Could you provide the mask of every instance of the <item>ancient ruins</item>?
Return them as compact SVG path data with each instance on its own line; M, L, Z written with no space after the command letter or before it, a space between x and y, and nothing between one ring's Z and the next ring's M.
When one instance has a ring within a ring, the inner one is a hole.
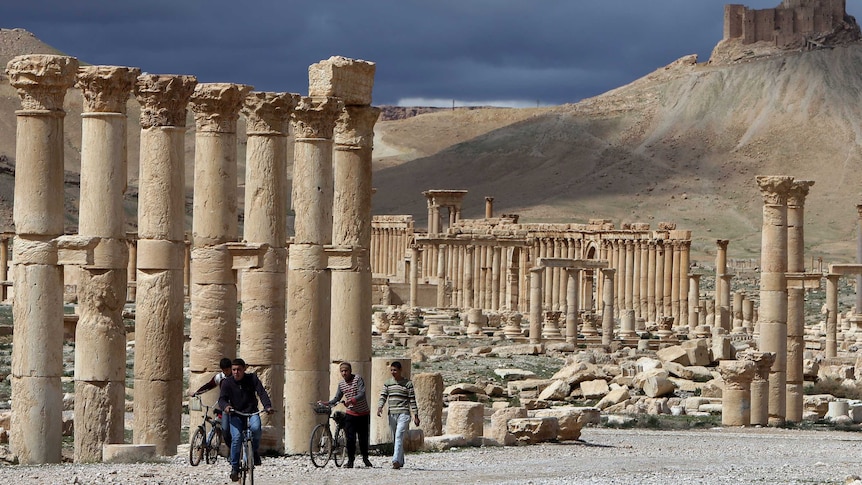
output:
M310 66L308 94L261 92L240 83L198 83L194 76L142 74L136 67L82 66L72 57L38 54L15 57L5 69L18 94L14 234L0 237L1 297L11 299L14 321L11 413L0 418L19 464L60 463L64 431L63 350L65 339L74 340L74 461L101 462L119 446L175 456L181 447L185 391L210 380L223 356L244 358L267 386L277 412L264 418L264 450L284 454L307 453L309 432L320 420L308 402L333 394L340 362L349 361L375 397L394 359L415 382L423 424L407 436L409 450L518 444L579 439L584 425L624 420L631 414L707 415L718 412L725 426L782 425L817 419L861 423L862 404L827 395L806 395L806 385L817 379L855 382L862 373L862 210L858 205L859 240L855 264L806 265L804 208L808 197L817 197L815 181L768 174L752 180L762 195L761 252L756 264L734 262L732 241L714 238L715 265L694 264L691 241L705 238L672 222L617 222L601 218L555 223L522 222L518 214L494 214L495 196L484 196L484 217L466 218L469 190L429 187L421 194L427 203L427 226L419 227L414 214L372 215L372 144L380 110L372 106L375 63L336 56ZM725 7L725 38L789 46L844 25L844 0L786 1L774 10L750 10L736 4ZM83 96L80 210L78 234L64 234L63 175L64 100L74 85ZM500 381L446 382L440 372L417 372L419 362L475 356L558 358L559 369L547 379L526 370L501 366L493 371ZM136 234L126 233L124 202L129 161L141 161ZM132 97L140 106L140 154L127 150L127 104ZM822 322L806 321L805 300L813 292L826 292ZM840 309L838 294L842 278L856 282L855 307ZM372 444L391 442L387 421L372 417ZM194 167L190 224L188 219L185 166ZM186 131L194 130L194 160L185 160ZM134 351L133 386L127 386L127 351ZM126 412L133 412L131 443L125 443ZM64 315L64 300L76 303L74 315ZM133 334L128 333L124 314L134 314ZM245 125L245 161L238 159ZM244 185L243 214L238 200Z

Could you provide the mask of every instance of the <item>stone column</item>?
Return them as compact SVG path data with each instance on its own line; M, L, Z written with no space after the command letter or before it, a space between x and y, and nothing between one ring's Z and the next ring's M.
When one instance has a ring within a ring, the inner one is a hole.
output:
M720 309L726 304L723 299L725 293L724 284L722 277L727 271L726 265L727 259L727 248L730 240L716 240L716 246L717 250L715 268L715 294L714 296L716 309L716 313L720 313Z
M677 325L681 327L689 326L688 316L689 308L688 296L689 288L690 247L692 241L688 240L679 240L680 250L680 267L678 276L679 280L679 286L678 290L679 298L679 318Z
M443 433L443 398L444 384L442 374L435 372L416 374L412 378L420 419L419 429L423 429L424 437L439 436ZM376 402L379 397L379 391L377 395L373 396L369 394L368 399L372 412L376 414Z
M577 340L578 333L577 329L578 321L578 310L580 305L579 300L579 284L581 269L568 269L567 272L568 283L567 281L566 320L566 341L577 345Z
M680 303L679 299L680 283L681 276L683 273L681 266L681 246L680 241L673 241L672 243L673 251L671 285L671 310L674 321L674 326L679 326L681 318L680 317Z
M4 235L0 240L0 301L6 301L8 297L8 288L6 284L8 281L9 248L10 239L9 235Z
M722 426L747 426L751 419L751 385L755 370L755 363L745 360L726 360L719 363L719 371L724 381L724 389L722 395Z
M467 245L465 249L466 252L464 268L464 288L465 296L463 306L467 308L474 308L475 306L474 290L473 285L474 249L475 249L473 245Z
M544 274L545 268L539 267L530 268L530 344L541 344L542 322L542 281Z
M128 257L127 273L128 281L126 300L128 302L134 302L136 298L137 262L137 233L127 233ZM133 238L129 237L133 235Z
M287 177L288 155L287 151L288 121L299 97L293 93L252 92L244 99L242 111L247 123L247 137L244 220L244 240L250 244L262 244L263 262L259 267L245 269L242 274L243 285L240 354L254 370L268 391L276 414L261 416L265 432L260 447L283 453L284 427L284 395L286 267L287 261L286 237Z
M663 316L672 316L672 291L674 286L672 282L674 278L673 275L673 243L669 240L665 240L664 257L664 265L663 276L664 280L663 287Z
M697 316L700 292L699 288L699 284L701 276L700 274L688 274L690 279L688 301L688 327L692 332L698 324L698 316Z
M826 346L825 351L827 359L837 357L837 333L838 311L838 286L841 275L835 274L826 274L826 303L827 307L826 326Z
M333 136L336 120L342 111L342 103L335 97L304 97L298 104L293 114L295 138L292 200L296 215L294 243L289 246L287 319L286 324L287 346L285 365L285 452L289 454L304 453L308 447L308 437L318 420L309 403L317 396L327 396L329 391L331 278L324 246L332 243L333 225Z
M448 247L445 245L440 245L439 248L437 264L437 299L436 304L438 308L440 308L448 306L445 299L447 278L447 251Z
M640 302L639 306L640 310L638 316L646 320L649 314L648 303L648 285L649 263L649 244L647 240L639 240L640 254L640 263L639 280L640 294L639 292Z
M485 199L485 219L489 219L493 218L493 205L494 197L486 196Z
M760 331L760 351L776 353L776 358L770 371L769 384L769 425L781 425L785 422L786 402L787 309L787 292L785 276L787 267L787 197L794 178L783 176L757 176L757 182L764 200L762 232L760 297L759 325Z
M640 289L641 273L641 258L640 241L637 240L632 241L633 249L632 281L632 305L631 309L635 311L635 317L641 317L640 303L641 295Z
M743 300L742 308L743 328L746 328L746 333L753 334L753 329L754 301L745 297Z
M802 422L804 385L803 365L805 348L804 335L804 308L805 290L801 288L789 288L788 292L787 337L787 383L786 420L796 423ZM814 181L795 180L788 195L787 204L787 271L791 273L804 273L804 202ZM861 310L857 306L857 314Z
M635 314L633 310L622 310L620 318L620 329L619 336L624 339L627 338L632 338L636 336L635 328L636 324L635 322L636 318Z
M613 338L614 314L614 302L613 287L615 272L614 268L606 268L601 270L603 281L603 290L602 301L603 305L602 320L602 344L606 346L610 344Z
M414 307L418 306L418 282L420 251L419 246L414 244L410 246L411 256L409 278L409 301L408 303L410 307Z
M665 259L664 255L666 250L664 239L656 244L656 258L655 281L656 320L665 314L664 307L664 263Z
M93 264L82 268L78 290L79 301L75 343L75 462L102 461L102 444L124 442L126 342L122 311L126 300L128 253L125 230L126 217L123 207L123 196L127 182L126 104L140 70L135 68L108 66L86 66L78 74L78 84L83 94L81 169L81 193L79 223L79 235L100 238Z
M12 409L10 446L21 464L60 463L61 457L63 396L60 378L63 372L63 267L58 265L57 238L63 234L64 224L63 119L65 115L63 104L66 91L75 81L78 63L76 58L50 55L28 55L13 58L7 65L6 71L10 85L16 89L21 100L21 109L17 111L15 195L14 206L15 240L13 244L14 258L14 275L13 318L15 327L11 371Z
M191 244L191 258L190 303L189 388L196 388L208 381L215 372L219 372L219 360L224 357L236 358L237 338L237 286L233 269L233 259L228 244L238 240L237 177L237 122L243 101L252 87L244 85L223 83L203 83L197 85L190 101L196 124L195 140L193 222ZM217 390L212 390L210 399L216 398ZM192 412L191 417L196 418L201 414ZM254 327L246 329L250 335ZM249 288L253 292L258 288Z
M717 326L720 326L728 332L730 332L732 328L731 308L730 304L731 300L730 294L731 282L734 275L726 273L721 275L721 288L722 294L720 298L722 304L720 307L716 307L716 314Z
M747 352L741 354L740 358L754 362L754 375L751 384L751 416L750 424L764 426L768 425L769 419L768 404L771 386L769 382L770 376L770 369L775 359L775 354L766 352Z
M180 440L183 380L184 305L185 195L185 178L184 141L187 105L197 82L193 76L156 75L146 74L138 77L134 93L141 106L140 179L138 209L138 253L134 398L135 407L133 441L137 444L155 444L157 453L164 455L174 455Z
M857 228L857 243L856 262L862 265L862 203L856 206L858 215ZM862 274L857 274L855 278L856 280L856 288L855 311L857 315L862 313Z
M624 310L633 309L633 285L634 281L633 277L634 273L634 253L633 242L630 240L625 240L625 264L623 268L624 284Z
M648 243L647 270L647 313L646 317L647 321L654 322L656 321L656 241L651 239Z

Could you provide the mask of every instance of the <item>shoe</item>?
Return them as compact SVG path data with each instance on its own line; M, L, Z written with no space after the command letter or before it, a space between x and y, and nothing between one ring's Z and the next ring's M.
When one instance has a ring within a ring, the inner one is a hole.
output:
M230 474L230 480L234 482L235 482L239 481L239 472L236 470L232 470Z
M260 466L262 463L261 457L260 457L259 453L254 453L254 465L256 466Z
M346 468L354 468L354 462L353 460L349 460L344 466Z
M401 464L397 462L393 462L392 464L392 468L395 469L399 469L403 466Z
M368 468L373 468L373 465L368 458L363 458L363 464Z

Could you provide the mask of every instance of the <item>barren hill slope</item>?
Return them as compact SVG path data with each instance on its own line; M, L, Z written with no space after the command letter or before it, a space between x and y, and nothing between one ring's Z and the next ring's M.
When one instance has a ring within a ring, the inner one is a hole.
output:
M696 64L688 57L631 84L577 104L556 108L447 148L435 154L375 172L375 213L423 213L427 212L420 192L429 188L470 189L463 215L478 218L483 212L483 196L495 196L495 212L519 213L528 221L584 221L593 217L613 218L616 222L646 222L673 221L696 232L695 251L711 251L716 238L731 238L731 257L749 257L759 252L762 201L753 177L760 174L784 174L817 181L806 202L806 238L810 256L852 260L862 173L862 45L856 44L829 50L795 53L734 65L716 66ZM442 128L458 122L444 112L417 117L435 117ZM402 145L410 146L408 133L403 135Z

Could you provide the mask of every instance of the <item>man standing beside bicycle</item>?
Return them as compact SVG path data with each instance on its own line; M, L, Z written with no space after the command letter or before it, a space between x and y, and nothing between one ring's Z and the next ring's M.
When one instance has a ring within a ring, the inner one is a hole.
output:
M359 438L359 445L364 465L369 468L373 466L368 457L370 420L370 410L366 396L366 389L364 381L361 377L352 373L352 365L347 362L342 362L339 367L340 374L343 379L339 384L335 397L327 403L332 407L342 401L347 408L344 426L347 441L346 446L348 458L345 468L354 468L355 451L357 434Z
M242 359L238 358L233 360L231 368L231 375L221 383L220 390L219 407L228 413L239 412L250 414L258 412L258 397L267 413L271 414L273 410L270 398L258 377L253 373L246 373L246 362ZM244 421L241 416L230 414L228 419L231 436L230 457L231 468L230 479L234 481L239 481L240 459ZM258 449L261 436L261 423L259 415L254 415L248 420L252 435L252 445L255 465L260 465L261 461Z

